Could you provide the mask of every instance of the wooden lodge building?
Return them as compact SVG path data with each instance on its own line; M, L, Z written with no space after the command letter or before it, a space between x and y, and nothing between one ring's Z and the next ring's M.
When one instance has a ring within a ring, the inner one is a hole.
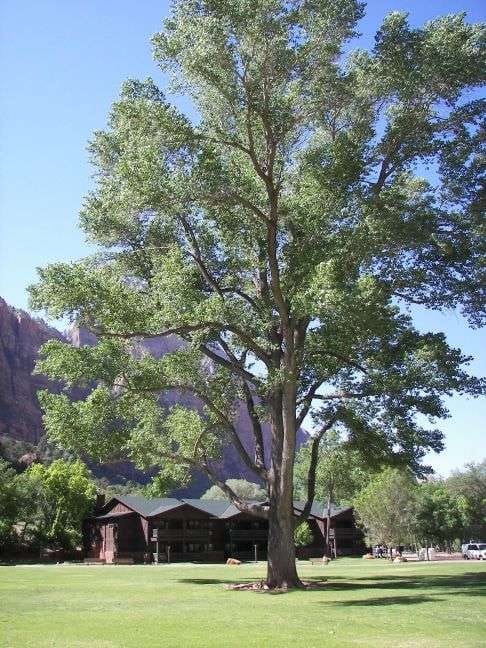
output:
M241 512L232 504L225 500L159 498L149 499L139 496L116 496L98 510L96 514L84 521L83 532L86 557L111 563L126 559L138 562L150 562L157 557L159 561L183 561L222 562L229 557L241 559L255 559L255 544L258 559L265 559L268 529L267 521ZM337 555L358 553L364 549L362 534L355 526L352 508L333 508L331 518L331 535ZM314 536L312 544L299 549L298 554L301 558L322 556L325 548L326 513L322 504L314 503L308 521ZM295 502L294 507L297 516L304 505Z

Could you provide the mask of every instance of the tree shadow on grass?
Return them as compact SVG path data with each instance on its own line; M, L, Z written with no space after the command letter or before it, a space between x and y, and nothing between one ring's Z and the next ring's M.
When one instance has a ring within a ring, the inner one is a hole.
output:
M405 576L407 575L387 576L361 577L349 579L341 576L331 576L328 584L328 588L336 591L343 590L376 589L384 590L393 589L437 589L446 588L458 590L458 593L468 594L473 589L486 594L486 572L470 572L454 576L448 575L432 575L428 574ZM319 580L319 577L312 577L307 580Z
M255 578L232 578L228 577L228 579L221 579L199 578L185 578L177 579L177 582L182 583L201 585L220 584L227 585L231 583L236 581L239 583L246 583L255 582Z
M486 596L486 572L469 572L458 575L433 575L429 573L408 576L402 573L395 575L365 576L348 578L341 576L330 575L323 589L305 590L309 593L314 595L329 592L372 590L386 591L391 590L426 590L423 594L412 595L371 597L355 601L322 602L331 605L373 605L416 604L440 600L441 596L461 595L472 596ZM233 579L228 573L228 579L214 578L188 578L178 579L178 582L199 585L227 585L232 582L247 583L254 581L254 578L239 578L235 572ZM323 576L306 577L306 581L315 582L322 580ZM303 590L291 590L287 593L291 594Z
M402 596L378 597L354 600L322 602L323 604L335 607L336 606L345 607L364 606L402 605L419 604L421 603L436 602L442 599L439 597L433 597L422 595L404 595Z

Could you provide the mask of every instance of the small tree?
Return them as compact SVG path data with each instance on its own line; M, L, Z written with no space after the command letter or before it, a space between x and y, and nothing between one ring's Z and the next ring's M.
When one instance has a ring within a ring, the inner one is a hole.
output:
M486 458L481 461L469 463L461 470L453 471L450 477L445 480L445 486L453 497L459 497L466 502L467 511L466 509L467 522L464 531L468 536L466 540L471 537L482 538L486 531Z
M141 465L177 465L204 471L243 511L268 519L268 587L299 586L294 547L293 475L297 430L313 410L318 420L315 444L337 423L378 454L397 453L415 466L428 449L441 449L441 433L422 426L419 420L447 415L440 396L456 391L478 394L480 382L464 373L465 356L448 346L442 334L417 332L407 309L411 303L435 310L460 307L474 325L479 325L484 314L482 270L480 119L484 107L469 92L483 82L483 29L459 15L438 18L419 28L409 26L406 14L394 12L385 17L371 51L355 51L350 45L365 6L357 0L298 2L294 0L175 1L163 31L153 37L155 59L199 113L193 123L172 105L152 80L128 80L111 112L107 129L95 134L90 146L98 183L81 210L81 227L101 253L74 263L57 263L40 270L40 283L31 289L32 306L86 327L99 339L97 346L73 348L57 340L46 343L38 370L63 381L87 385L91 393L82 401L71 402L66 394L41 394L48 434L61 445L103 460L129 456ZM219 477L214 466L226 444L232 443L247 467L268 491L266 503L245 503ZM178 335L182 346L160 359L140 353L137 338ZM159 394L173 389L199 399L199 413L180 406L168 411ZM236 423L243 407L251 423L252 445L246 446L239 437ZM426 165L435 171L429 182L421 176ZM315 466L311 463L308 484L312 491ZM313 500L308 496L302 515L307 516Z
M240 498L245 501L265 501L267 494L258 484L247 481L243 479L230 479L226 481L226 485ZM227 493L218 486L214 485L201 496L202 499L230 499Z
M313 540L313 533L307 521L303 521L296 526L294 530L294 543L296 547L301 547L306 546L311 544Z
M331 556L330 530L332 505L352 497L363 485L365 475L357 452L351 448L349 444L342 442L339 433L330 430L321 440L317 449L312 440L300 449L296 456L295 473L295 485L297 497L302 493L306 498L308 490L308 481L311 463L315 460L314 455L317 451L317 463L315 473L315 496L320 501L325 502L326 510L326 552L329 557Z
M60 459L55 461L47 467L41 464L33 464L19 478L34 496L26 512L27 520L32 526L38 541L61 546L68 549L73 547L80 541L82 521L93 505L96 493L96 486L86 466L81 461L67 462Z
M394 468L387 468L380 473L374 476L366 487L356 495L353 501L358 523L363 527L369 545L384 544L390 547L413 541L413 526L415 517L417 485L409 474Z
M455 497L449 493L444 484L439 482L422 483L417 490L417 501L414 525L416 538L421 540L422 544L428 546L432 544L446 544L450 550L451 542L461 537L468 520L468 511L467 501L461 496Z

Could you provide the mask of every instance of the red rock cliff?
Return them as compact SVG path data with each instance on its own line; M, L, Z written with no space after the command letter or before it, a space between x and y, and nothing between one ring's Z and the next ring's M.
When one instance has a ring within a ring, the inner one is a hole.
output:
M0 433L33 443L37 443L43 434L41 413L36 395L37 390L48 387L56 391L57 387L44 376L32 374L39 347L48 340L53 338L64 339L62 334L42 321L33 318L25 312L8 306L4 300L0 297Z

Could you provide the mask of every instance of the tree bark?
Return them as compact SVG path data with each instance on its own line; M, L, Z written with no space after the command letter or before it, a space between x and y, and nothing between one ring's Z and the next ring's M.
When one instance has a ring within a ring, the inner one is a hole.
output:
M269 526L267 556L267 584L271 589L278 588L295 588L303 586L297 574L294 536L295 518L293 504L293 463L295 451L295 406L293 412L293 419L289 411L288 394L284 395L283 391L278 390L273 396L270 408L271 416L271 462L268 478L269 506L268 521Z
M278 588L295 588L303 586L297 574L295 548L293 536L294 530L294 521L293 511L283 502L279 505L277 501L275 505L271 505L269 515L268 553L267 558L267 584L271 589Z

